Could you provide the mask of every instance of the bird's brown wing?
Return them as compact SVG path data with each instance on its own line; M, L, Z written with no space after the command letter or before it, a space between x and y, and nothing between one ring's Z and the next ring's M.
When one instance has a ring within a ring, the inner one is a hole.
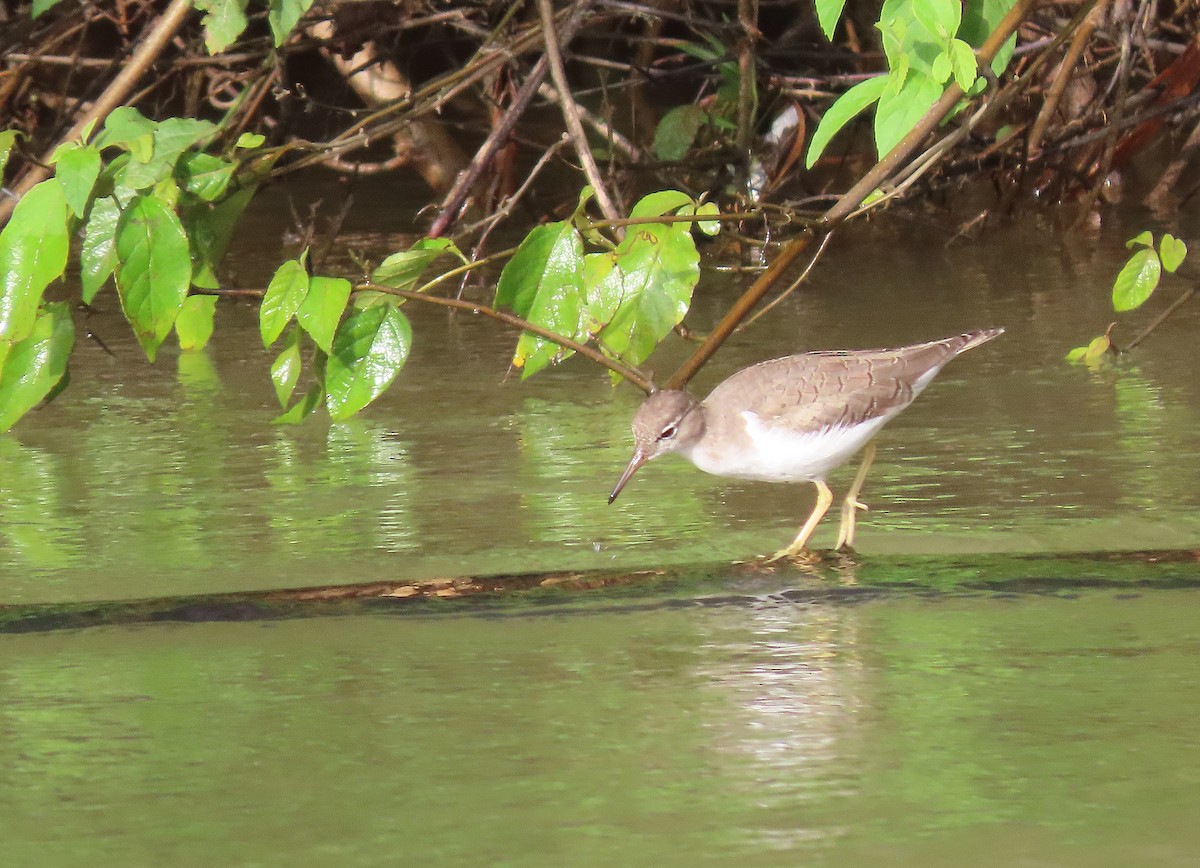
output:
M965 334L939 341L888 350L814 352L774 359L742 370L719 385L704 403L709 404L726 396L731 405L755 413L765 424L786 426L795 430L813 430L857 424L881 416L893 415L903 409L951 358L1000 334L999 329Z

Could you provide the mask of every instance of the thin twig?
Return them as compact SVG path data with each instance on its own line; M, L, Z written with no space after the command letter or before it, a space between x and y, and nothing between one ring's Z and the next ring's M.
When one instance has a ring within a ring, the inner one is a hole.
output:
M137 82L166 48L172 38L187 19L192 10L191 0L174 0L148 30L145 37L118 74L88 111L81 113L75 123L59 141L68 141L78 138L89 124L101 121L126 98ZM36 185L50 176L49 159L60 142L55 142L39 163L30 165L12 187L13 195L0 200L0 226L5 223L21 197Z
M748 327L784 300L800 286L807 278L827 248L835 232L831 231L823 235L815 252L801 273L790 286L767 304L757 311L742 324L739 329Z
M534 66L526 80L514 96L506 111L495 125L485 141L476 152L467 168L459 174L450 190L446 195L428 233L429 237L441 237L457 217L470 191L497 151L507 142L514 127L528 106L547 72L547 62L544 56Z
M546 56L549 62L551 76L560 99L560 105L565 124L586 177L595 191L597 201L604 215L610 219L617 219L620 214L603 180L587 140L579 115L578 108L571 93L555 29L554 15L551 0L538 0L538 7L544 33ZM577 14L581 12L586 3L578 3Z
M372 290L394 295L408 299L471 312L483 315L521 330L528 331L567 349L571 350L607 368L640 388L648 394L655 388L650 378L635 368L608 357L596 349L536 325L515 315L467 300L428 295L418 291L393 288L368 282L357 287L356 290Z
M1196 294L1197 290L1195 286L1188 289L1157 317L1141 332L1126 345L1125 351L1131 350L1137 346L1144 340Z

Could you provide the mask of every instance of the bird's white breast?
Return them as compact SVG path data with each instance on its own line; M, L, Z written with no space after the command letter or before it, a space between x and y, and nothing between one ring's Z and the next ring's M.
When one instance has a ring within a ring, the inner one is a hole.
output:
M832 427L807 432L799 431L780 425L769 425L753 412L743 410L740 414L743 421L746 439L740 443L714 444L704 442L683 454L700 469L714 475L775 482L797 482L817 479L824 480L831 471L845 463L865 445L889 419L891 414L871 419L857 425Z

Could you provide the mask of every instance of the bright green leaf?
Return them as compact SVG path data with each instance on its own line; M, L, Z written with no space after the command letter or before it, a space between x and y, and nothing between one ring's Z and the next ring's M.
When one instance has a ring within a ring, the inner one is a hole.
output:
M332 420L343 420L358 412L376 398L388 387L404 364L410 351L412 335L410 322L396 306L380 304L354 312L341 325L336 335L325 373L326 405Z
M1147 300L1157 286L1161 276L1161 264L1157 253L1152 249L1143 248L1133 254L1116 278L1113 289L1113 306L1115 311L1122 312L1137 308Z
M816 0L816 9L820 27L827 39L832 42L836 26L842 14L846 0Z
M1162 266L1170 273L1174 273L1187 255L1187 246L1183 241L1170 234L1164 234L1161 240L1159 249Z
M689 104L675 107L664 114L656 128L654 138L654 150L658 159L672 162L682 160L691 149L698 133L708 119L708 113L697 105Z
M844 93L825 111L813 135L805 162L807 168L811 169L823 152L831 139L838 132L851 120L873 103L878 100L886 87L888 82L887 76L877 76L859 83Z
M304 265L299 259L287 260L277 269L268 286L260 307L260 330L264 347L270 347L299 310L309 291L310 278Z
M313 0L269 0L268 7L268 19L274 39L274 44L277 48L282 45L295 26L312 5Z
M1084 346L1074 348L1067 353L1065 360L1072 363L1081 362L1088 349L1089 348L1085 346Z
M1112 345L1110 338L1106 335L1095 337L1089 344L1084 355L1084 360L1093 362L1098 360L1108 354L1111 350Z
M272 424L299 424L319 406L325 395L323 387L319 384L314 384L300 401L287 411L272 420Z
M630 213L630 218L635 219L640 218L655 217L670 213L682 207L696 204L691 196L681 191L668 189L651 193L641 198L633 207Z
M134 141L145 140L152 149L153 133L158 124L144 116L133 106L120 106L112 111L105 120L103 129L92 145L100 150L112 146L123 146L130 150Z
M212 135L216 128L211 122L187 118L170 118L157 125L152 135L152 143L149 153L134 153L134 158L120 175L120 182L135 190L144 190L171 176L180 157L186 150Z
M893 96L885 95L880 99L875 118L875 135L878 154L881 158L893 149L928 111L942 94L944 89L941 84L914 71L899 92Z
M372 282L395 288L414 289L426 268L441 255L454 255L461 263L466 263L466 258L450 239L442 238L421 238L407 250L395 253L387 257L371 275Z
M74 341L74 330L69 307L63 302L49 304L37 315L31 333L14 345L0 378L0 432L7 431L19 419L44 399L48 397L64 377Z
M248 132L242 132L234 146L240 149L252 149L260 147L266 140L264 135Z
M1126 242L1127 249L1132 249L1135 247L1145 247L1152 248L1154 245L1154 239L1153 235L1149 230L1145 230Z
M181 349L187 350L203 348L211 338L214 327L214 320L217 297L208 295L189 295L184 301L175 322L175 328Z
M120 213L116 200L111 197L103 197L93 201L80 250L80 275L82 287L82 302L90 305L95 296L115 270L118 261L115 243L116 231Z
M245 13L246 0L195 0L194 6L205 13L202 22L205 32L205 44L210 55L216 55L223 51L239 37L248 25Z
M950 59L946 53L939 53L934 60L931 69L931 77L936 81L940 83L946 82L952 75L952 68Z
M149 360L154 362L159 347L172 328L188 292L191 272L190 255L187 236L175 212L164 203L152 197L143 196L137 198L122 214L117 226L116 245L118 255L117 282L122 308Z
M2 179L8 161L18 135L20 131L13 129L0 131L0 179Z
M959 28L962 11L962 0L911 0L912 13L917 21L932 35L942 40L948 39L956 34Z
M277 398L281 406L286 407L298 381L302 365L300 346L301 332L299 326L293 326L288 332L282 350L271 365L270 374Z
M55 152L56 179L62 187L69 208L76 217L81 218L85 215L92 192L101 168L101 156L96 148L70 142L63 145Z
M721 221L717 220L700 220L697 224L701 232L709 236L716 236L721 231ZM720 211L719 206L715 203L711 202L706 202L697 206L694 213L698 216L720 216Z
M496 306L508 306L519 316L537 325L569 338L577 337L581 326L583 300L581 284L583 250L581 236L569 222L560 222L538 227L531 231L501 273L496 293ZM522 377L527 377L549 364L566 358L571 353L553 342L529 332L524 332L519 339L513 358L514 366L523 368Z
M348 302L352 287L347 279L318 276L311 278L308 293L296 314L297 322L310 336L321 350L328 354L332 352L332 344L339 322Z
M969 91L974 84L978 75L978 64L976 56L970 45L959 39L954 39L950 44L949 53L955 81L964 92Z
M220 198L228 187L237 166L233 163L212 155L194 151L183 154L176 164L176 179L185 191L207 202L213 202Z
M979 48L998 25L1014 4L1015 0L972 0L963 6L961 24L956 35L973 47ZM996 76L1001 76L1009 64L1015 49L1017 34L1013 33L1005 42L995 56L991 65Z
M539 292L556 291L559 286L570 281L578 266L582 244L577 232L569 223L560 221L536 227L530 231L502 271L496 287L495 306L511 308L518 316L525 317Z
M604 282L619 280L619 304L611 319L599 333L598 338L603 345L624 360L635 365L644 361L658 344L683 318L690 304L692 292L699 278L699 258L691 233L681 226L649 225L633 226L615 252L615 274L607 277Z
M0 372L8 354L15 344L28 336L33 329L43 292L48 285L62 275L66 265L69 242L68 229L68 211L61 185L52 179L37 184L21 198L0 235Z
M62 0L32 0L31 17L35 19L37 18L53 7L58 4Z

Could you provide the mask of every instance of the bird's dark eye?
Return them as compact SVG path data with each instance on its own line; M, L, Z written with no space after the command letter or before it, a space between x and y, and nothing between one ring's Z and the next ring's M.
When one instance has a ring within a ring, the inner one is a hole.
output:
M659 439L662 440L666 440L673 439L677 433L677 425L671 424L664 428L660 434Z

